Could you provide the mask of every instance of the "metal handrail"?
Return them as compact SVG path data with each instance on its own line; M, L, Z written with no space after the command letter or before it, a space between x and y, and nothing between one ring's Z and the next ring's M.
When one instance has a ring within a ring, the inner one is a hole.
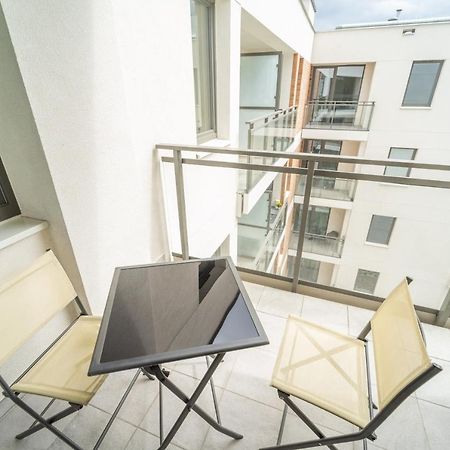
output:
M409 160L381 159L373 159L360 157L340 155L331 155L301 152L287 152L265 151L250 149L212 147L193 145L163 143L155 145L155 149L170 150L177 152L209 153L234 155L271 157L279 159L291 159L318 162L327 162L348 163L366 165L395 166L416 169L446 171L450 171L450 165L446 164L423 163L415 161ZM319 172L334 172L336 171L328 171L322 170ZM173 162L168 160L165 162Z
M272 112L267 114L245 122L246 124L250 126L250 128L253 128L254 124L260 121L264 121L264 125L266 125L272 121L276 120L281 116L286 115L295 111L298 109L298 105L293 105L289 107L284 109L278 109Z
M337 104L352 105L375 105L375 101L348 101L320 100L316 100L312 99L314 100L309 100L306 105L324 104L328 104L333 105Z
M298 244L295 259L294 276L290 279L291 289L296 292L299 281L299 271L306 231L306 213L308 209L314 177L320 176L338 179L360 180L412 186L417 187L434 187L444 189L450 189L450 180L444 180L380 175L357 172L347 172L336 170L322 170L317 168L320 162L352 163L361 165L406 167L407 168L449 172L450 165L446 164L423 163L412 161L385 159L373 159L335 155L324 155L309 153L273 152L233 148L209 147L203 147L196 145L172 144L157 144L155 148L161 150L171 150L174 157L162 156L162 162L174 163L175 172L176 194L177 198L182 256L186 259L190 257L188 243L186 206L183 177L183 165L191 165L250 170L257 170L269 172L307 175L306 185ZM182 152L191 153L200 153L257 156L271 156L285 161L292 160L307 161L307 168L282 165L276 165L245 163L215 160L207 158L198 159L190 158L184 158ZM313 286L329 290L342 291L342 289L317 284ZM439 311L427 307L427 312L437 315ZM331 236L324 236L325 239L342 241ZM352 291L352 295L368 298L368 297ZM447 317L449 311L445 310L442 315Z

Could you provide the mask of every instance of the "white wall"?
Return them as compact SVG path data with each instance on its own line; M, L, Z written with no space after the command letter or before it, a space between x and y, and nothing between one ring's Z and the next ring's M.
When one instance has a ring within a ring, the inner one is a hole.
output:
M244 9L289 46L293 50L309 61L311 58L311 54L314 36L314 32L309 23L301 5L298 0L283 0L271 1L249 0L240 0L239 2Z
M387 158L391 146L418 148L416 161L450 164L450 129L449 125L450 109L448 90L450 83L450 46L440 44L450 41L450 24L417 25L415 36L402 36L403 26L342 30L316 34L312 60L314 64L369 63L371 83L364 88L364 99L375 101L375 107L367 142L362 154L367 158L382 159ZM344 250L336 281L337 286L352 289L358 268L380 272L380 277L375 291L376 295L385 296L406 274L414 279L411 288L417 304L439 309L450 285L450 270L448 262L450 251L450 240L448 236L450 221L450 191L428 188L414 188L359 181L358 187L346 234ZM413 60L445 60L431 108L402 108L401 104ZM364 244L372 214L396 217L397 221L388 248ZM449 173L413 170L410 176L449 179ZM360 171L382 174L384 167L364 168Z
M1 0L19 67L54 190L90 304L95 313L102 313L114 266L134 264L170 257L162 197L158 158L153 146L159 142L196 143L196 136L189 1L182 0L164 2L153 0L98 0L94 2L87 0ZM239 124L238 105L239 42L240 4L234 0L217 0L218 37L217 44L220 88L218 94L219 137L236 144ZM283 5L247 0L242 2L246 10L294 50L309 58L312 44L312 32L297 0L283 0ZM206 253L233 232L235 224L230 217L235 185L232 177L217 184L217 188L227 186L223 207L216 200L215 192L206 189L214 180L209 183L197 184L190 191L202 193L202 200L195 199L193 204L202 206L203 210L216 206L210 216L220 223L218 231L205 240L202 234L207 228L190 227L204 245L200 253Z
M3 14L0 7L0 76L0 155L4 164L23 215L45 220L50 224L49 231L52 242L47 245L52 248L71 279L80 298L87 304L83 285L74 256L58 200L36 127L33 116L8 32ZM8 269L17 268L17 262L12 260L8 262L4 261Z
M16 1L4 0L2 4L24 82L67 229L92 308L97 314L103 310L114 266L154 261L168 252L158 172L159 168L153 146L160 141L195 142L195 127L189 2L178 0L177 4L155 1L126 2L105 0L76 2L56 0Z

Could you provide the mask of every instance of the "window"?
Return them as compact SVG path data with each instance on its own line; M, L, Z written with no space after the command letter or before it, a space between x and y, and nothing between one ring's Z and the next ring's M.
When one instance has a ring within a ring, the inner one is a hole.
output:
M388 245L392 232L396 218L392 217L377 215L373 215L366 240L368 242L386 245Z
M191 0L191 15L192 37L194 81L196 116L197 133L201 142L215 137L215 117L214 70L214 8L213 3L207 0Z
M415 160L416 149L409 148L391 147L388 158L390 159L405 160ZM384 175L392 176L409 177L411 169L405 167L387 166L384 171Z
M0 158L0 221L5 220L20 214L20 210L13 192L5 170Z
M313 80L312 97L313 100L329 101L358 101L364 72L365 66L361 65L345 66L321 67L315 68Z
M379 277L379 272L372 271L363 269L359 269L355 281L354 290L357 291L369 294L373 294Z
M415 61L412 66L407 85L403 101L402 106L431 106L434 93L443 63L443 61Z

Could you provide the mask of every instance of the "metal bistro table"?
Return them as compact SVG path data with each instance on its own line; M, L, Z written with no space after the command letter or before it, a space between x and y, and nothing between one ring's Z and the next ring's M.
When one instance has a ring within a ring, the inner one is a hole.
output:
M89 375L103 374L135 368L139 369L121 400L122 405L141 371L151 379L157 378L160 383L160 449L166 448L191 410L195 412L218 431L239 440L244 436L222 426L213 384L212 376L222 360L225 352L268 344L268 339L230 257L194 260L175 263L157 264L116 268L89 371ZM169 378L169 372L161 364L205 355L207 362L207 371L190 397L178 388ZM172 392L186 404L183 410L165 438L163 434L162 401L162 385ZM216 414L216 420L197 405L196 401L209 382L211 386ZM214 355L212 362L207 358Z

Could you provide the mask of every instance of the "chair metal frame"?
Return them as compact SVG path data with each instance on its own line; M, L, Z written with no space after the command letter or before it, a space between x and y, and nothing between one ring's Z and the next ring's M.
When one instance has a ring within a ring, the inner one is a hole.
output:
M80 317L89 315L79 298L77 296L70 304L74 301L80 313L77 316L61 334L30 364L14 382L10 384L0 375L0 386L4 397L8 398L16 405L32 417L34 421L29 428L15 436L19 440L23 439L45 428L51 432L64 442L70 447L76 450L82 450L84 449L68 436L54 426L54 423L82 409L84 405L68 402L69 406L61 411L45 419L44 415L52 405L57 398L47 397L52 399L40 413L35 410L25 402L19 392L15 392L11 387L18 382L40 361L75 324ZM136 381L141 371L138 370L121 398L117 406L94 446L94 450L98 449L117 416L118 413Z
M296 450L323 446L327 447L331 450L338 450L335 445L350 442L363 441L363 450L367 450L367 440L376 441L376 429L416 390L440 372L442 371L442 367L437 364L432 363L430 367L414 379L408 384L378 413L374 415L374 409L377 409L372 396L370 372L367 335L371 332L371 322L369 321L357 338L364 342L368 392L369 422L362 428L355 432L329 437L325 436L321 431L301 409L294 403L289 394L278 389L278 397L285 402L276 445L263 448L259 450ZM288 408L290 408L318 437L318 439L286 444L281 444ZM417 319L424 343L425 338L421 324L419 319ZM412 280L407 278L408 285Z

